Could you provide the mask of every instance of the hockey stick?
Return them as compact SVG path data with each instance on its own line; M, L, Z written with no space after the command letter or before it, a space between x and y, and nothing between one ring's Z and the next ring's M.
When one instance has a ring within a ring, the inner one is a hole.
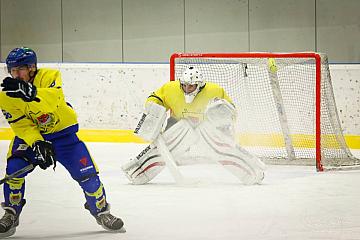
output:
M9 175L0 180L0 185L1 185L7 181L17 177L29 171L33 170L36 166L37 165L30 164L17 171L12 174Z
M175 181L179 184L183 184L185 183L184 178L180 172L168 148L165 143L163 138L161 134L160 134L155 141L156 144L160 153L163 157L167 167L168 167Z

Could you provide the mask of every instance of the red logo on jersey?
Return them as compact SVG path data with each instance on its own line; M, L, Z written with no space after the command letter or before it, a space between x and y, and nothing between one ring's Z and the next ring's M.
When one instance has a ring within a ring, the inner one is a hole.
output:
M85 167L87 166L88 161L86 157L84 157L80 159L80 163Z
M50 118L49 114L44 114L39 117L37 117L37 121L42 125L47 123L51 120L51 116Z

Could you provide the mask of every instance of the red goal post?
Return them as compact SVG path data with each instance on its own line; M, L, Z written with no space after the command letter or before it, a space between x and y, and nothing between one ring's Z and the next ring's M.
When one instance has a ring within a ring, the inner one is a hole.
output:
M234 101L239 104L238 108L247 110L239 114L242 118L237 124L240 129L239 134L243 141L249 143L249 150L271 163L298 164L315 164L318 171L358 167L360 163L358 159L354 158L348 148L343 137L334 99L328 63L326 55L314 52L294 53L247 53L174 53L170 59L170 80L178 80L185 66L194 66L200 69L206 80L217 83L223 87ZM262 138L269 139L263 150L254 144ZM263 133L258 130L269 124ZM271 150L273 142L280 142ZM279 145L282 150L276 150ZM244 106L242 102L248 102ZM272 112L267 112L269 108Z

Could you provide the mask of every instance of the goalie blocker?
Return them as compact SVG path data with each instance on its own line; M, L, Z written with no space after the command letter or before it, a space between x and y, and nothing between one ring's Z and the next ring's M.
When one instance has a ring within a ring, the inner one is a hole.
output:
M199 125L195 127L186 119L182 119L162 134L166 146L173 157L172 161L176 161L177 165L182 165L180 156L195 144L200 144L205 148L208 153L209 159L221 165L246 185L257 184L263 180L265 166L263 162L259 159L240 147L235 141L233 135L233 123L236 116L236 110L230 103L223 99L215 99L209 102L205 112L205 116L206 120ZM146 184L159 174L165 166L166 162L161 155L155 140L154 141L139 154L134 158L122 165L122 169L130 181L134 184ZM157 109L159 105L147 107L144 118L138 123L137 132L146 139L152 141L160 134L163 122L165 120L164 115L154 116L154 112L164 114L166 113ZM149 128L150 133L144 132L142 125L148 126L149 122L160 124ZM150 116L148 120L146 116Z

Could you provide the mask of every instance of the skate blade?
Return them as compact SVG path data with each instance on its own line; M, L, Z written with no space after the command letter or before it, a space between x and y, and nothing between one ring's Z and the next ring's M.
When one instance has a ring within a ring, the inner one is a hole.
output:
M113 230L105 227L103 225L102 227L109 232L114 233L126 233L126 229L123 227L117 230Z
M11 236L15 234L16 230L16 226L15 228L12 228L8 231L4 233L0 233L0 239L6 238Z

